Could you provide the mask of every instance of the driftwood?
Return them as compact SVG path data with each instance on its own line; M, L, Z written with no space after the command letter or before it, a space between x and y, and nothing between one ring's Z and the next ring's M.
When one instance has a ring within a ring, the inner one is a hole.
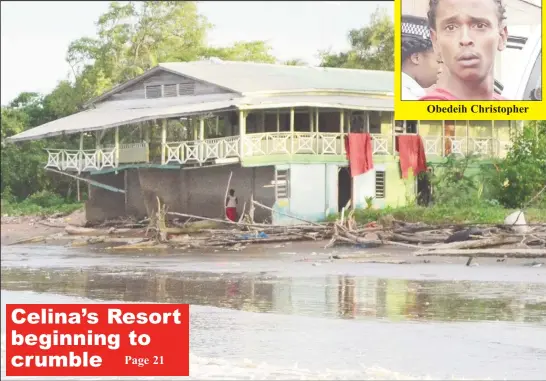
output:
M521 236L519 237L509 237L501 235L501 236L482 239L459 242L455 242L439 245L433 248L437 250L446 249L466 249L481 248L494 247L502 245L519 243L523 240Z
M167 206L156 196L157 206L147 220L139 221L125 219L100 225L94 228L66 225L65 231L73 240L72 246L112 243L117 245L107 248L114 251L157 250L176 249L181 250L198 249L209 249L241 250L251 244L325 240L327 248L337 245L345 245L370 247L389 246L411 250L417 256L463 256L471 258L481 256L517 258L546 258L546 224L529 225L525 234L517 234L505 225L487 226L455 225L431 225L398 221L389 215L362 225L356 221L354 211L348 207L342 209L341 218L334 222L312 222L286 212L277 211L255 200L252 194L249 205L249 211L245 214L246 206L238 221L231 221L226 218L213 218L169 211ZM253 217L255 207L278 213L302 223L297 225L278 225L254 222ZM14 243L27 243L44 241L46 237L36 237ZM177 222L168 221L166 217L181 217ZM141 227L149 220L148 228Z
M431 250L423 251L415 253L416 256L458 256L467 257L465 256L474 257L495 257L518 258L546 258L546 249L531 249L533 248L523 249L490 249L483 248L485 249L453 249Z
M111 235L122 236L127 236L129 237L142 235L144 229L119 228L101 229L80 227L69 225L65 226L65 232L70 235L79 236L107 236Z

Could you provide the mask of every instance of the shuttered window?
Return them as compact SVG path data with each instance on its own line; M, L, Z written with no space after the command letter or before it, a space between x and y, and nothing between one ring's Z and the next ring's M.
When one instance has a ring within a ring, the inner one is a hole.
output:
M289 198L289 169L281 170L276 169L275 174L275 194L276 200L280 199Z
M146 96L147 99L160 98L162 97L162 86L160 85L154 85L152 86L146 86L145 90Z
M385 197L385 172L383 171L376 170L375 173L375 195L376 199L384 199Z
M195 89L195 83L193 82L188 82L186 83L180 83L179 85L179 89L178 93L180 96L189 95L194 95Z
M177 84L167 84L169 85L164 85L163 94L164 97L176 97L177 95Z

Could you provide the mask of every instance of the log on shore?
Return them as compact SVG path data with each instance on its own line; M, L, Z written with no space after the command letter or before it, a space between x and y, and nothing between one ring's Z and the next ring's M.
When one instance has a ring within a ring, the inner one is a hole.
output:
M518 237L510 236L495 236L489 238L450 243L438 245L431 248L432 249L440 250L445 249L470 249L481 248L494 247L503 245L519 243L524 239L520 236Z
M518 258L546 258L546 249L504 249L482 248L480 249L451 249L433 250L419 251L414 253L415 256L446 256L475 257L490 257L495 258L495 257Z
M85 236L113 236L111 235L120 236L125 236L129 237L142 236L144 235L144 229L121 228L119 229L114 228L104 229L100 229L80 227L70 225L65 226L65 231L68 235Z

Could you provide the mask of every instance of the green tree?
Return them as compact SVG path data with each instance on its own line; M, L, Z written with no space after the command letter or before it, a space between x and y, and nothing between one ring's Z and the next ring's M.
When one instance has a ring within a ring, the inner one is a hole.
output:
M303 60L297 58L295 59L288 60L284 62L284 65L291 66L305 66L309 65Z
M511 139L513 144L505 159L499 163L499 174L498 179L502 184L498 184L499 192L499 201L503 204L509 207L522 207L532 199L546 184L546 121L533 121L524 127L523 131L515 131ZM546 207L546 197L540 198Z
M377 9L371 16L369 24L359 29L354 29L350 31L348 36L351 48L348 52L334 53L327 51L320 52L321 66L326 67L335 67L359 69L394 71L394 27L392 19L385 10Z
M206 58L215 57L225 60L232 61L263 62L261 63L274 63L276 59L273 55L270 54L271 48L268 44L263 41L255 41L245 42L241 41L239 42L235 42L233 46L229 47L211 48L204 49L202 56Z

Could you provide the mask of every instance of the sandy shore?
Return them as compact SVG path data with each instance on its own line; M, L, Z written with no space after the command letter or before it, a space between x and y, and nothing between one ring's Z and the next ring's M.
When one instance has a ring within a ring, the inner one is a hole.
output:
M3 246L12 244L19 241L42 236L47 236L60 233L64 231L64 226L68 224L79 226L84 226L85 222L85 215L83 210L79 210L74 212L67 216L56 218L52 218L36 216L30 216L14 217L2 216L1 221L1 245Z

